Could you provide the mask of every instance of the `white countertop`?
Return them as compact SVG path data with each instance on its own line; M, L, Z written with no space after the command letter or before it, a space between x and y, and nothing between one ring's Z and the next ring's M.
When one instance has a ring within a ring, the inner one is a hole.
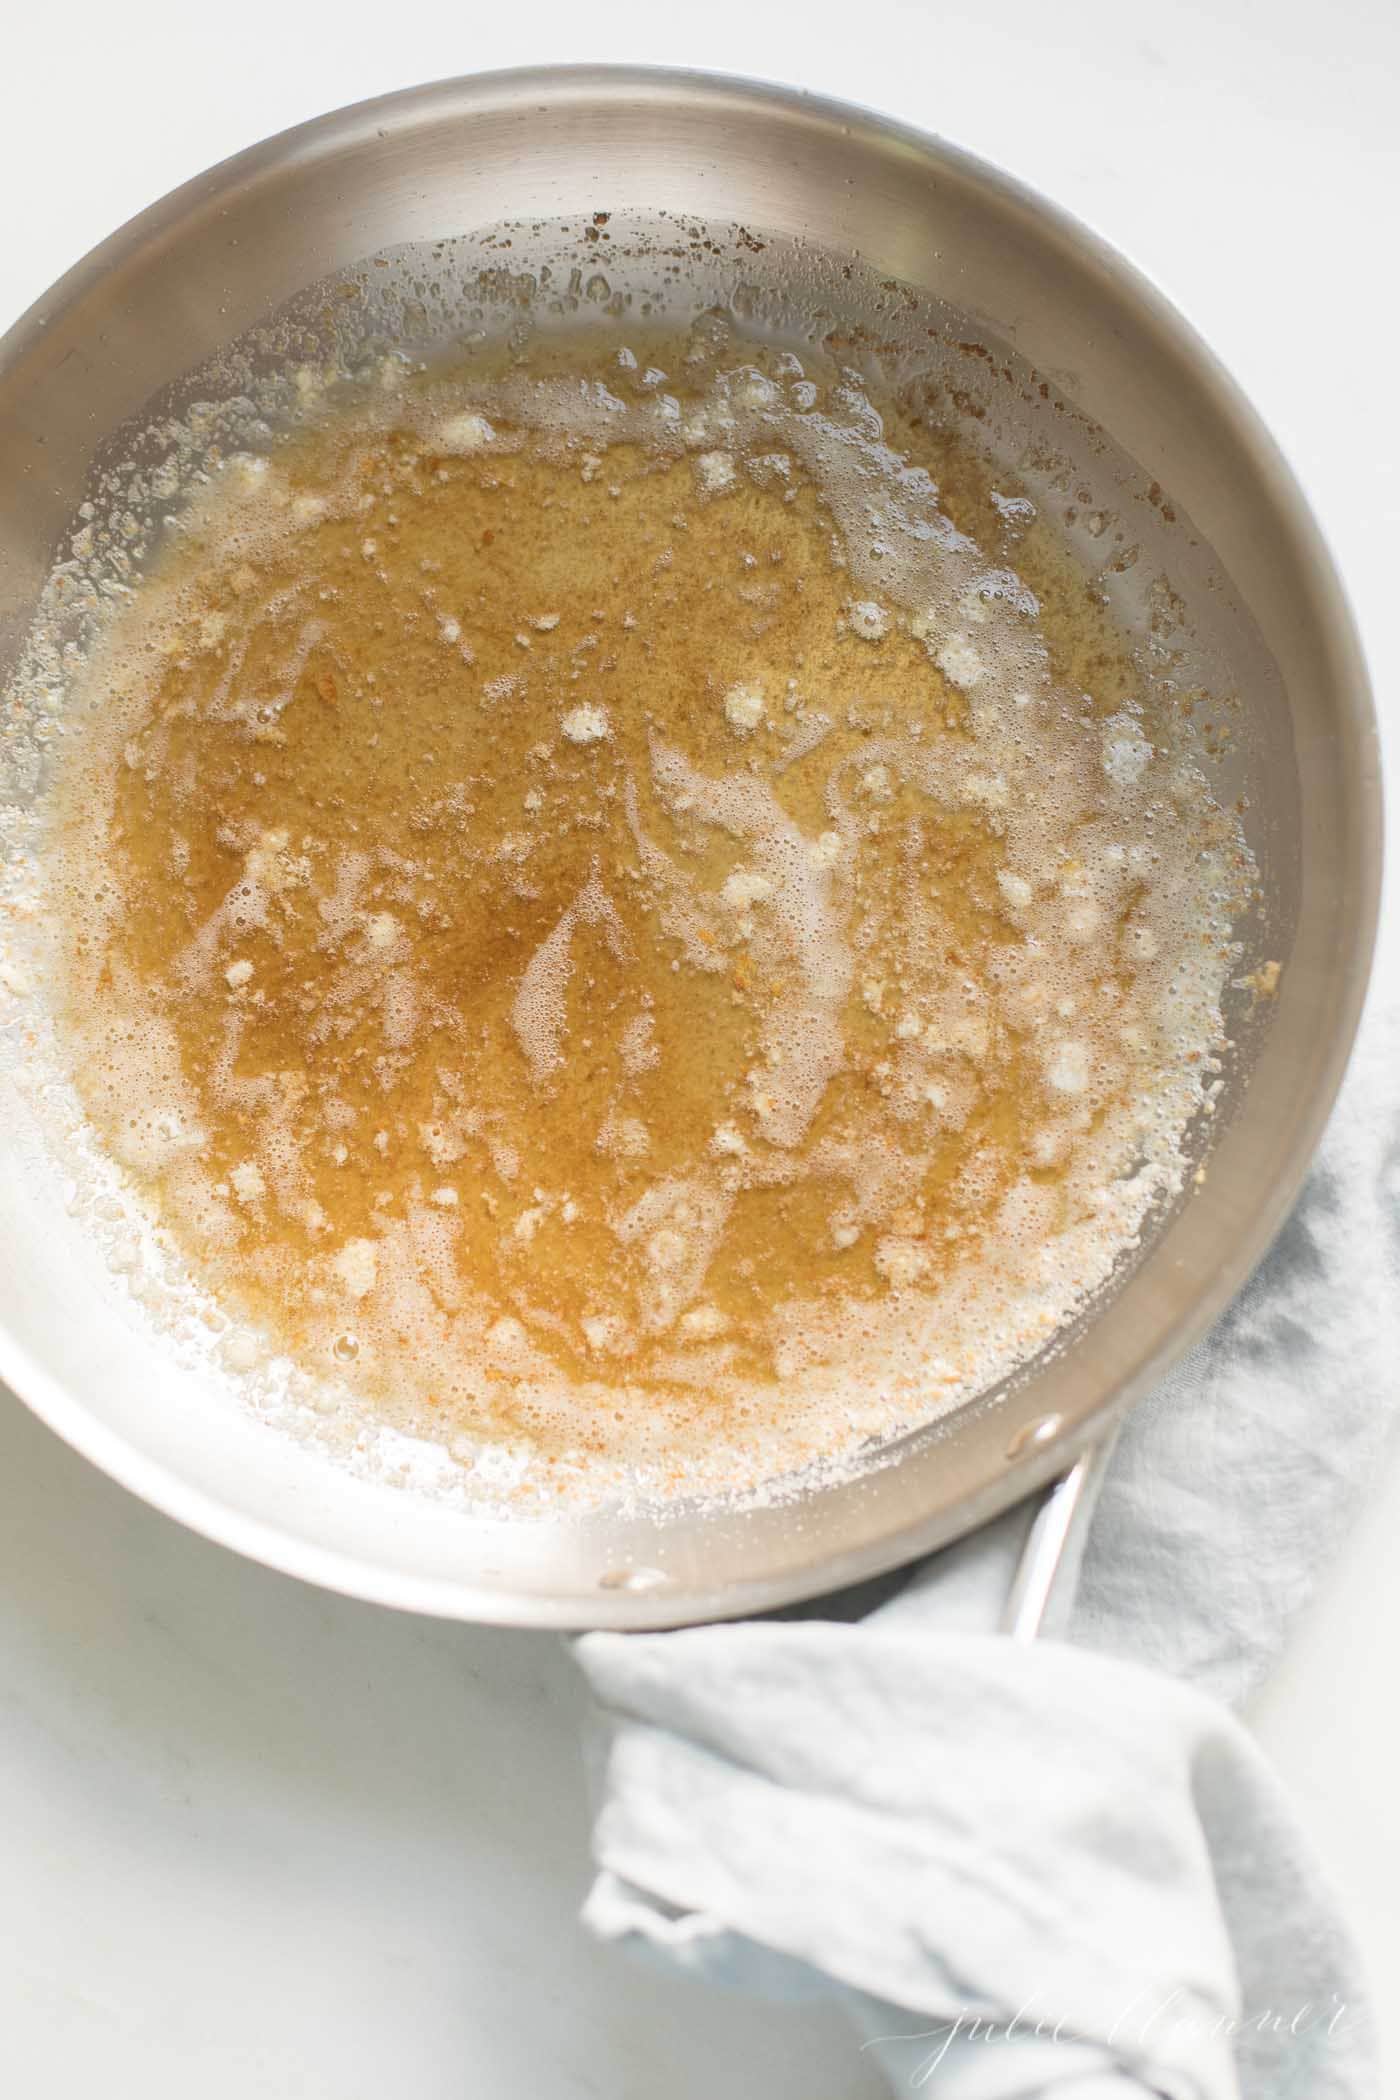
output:
M585 1942L573 1919L587 1876L587 1814L576 1742L581 1691L558 1641L396 1617L300 1587L188 1535L109 1484L0 1393L0 2058L6 2090L38 2100L247 2100L262 2093L305 2100L442 2100L465 2093L561 2100L711 2100L717 2094L857 2100L885 2089L840 2025L818 2013L754 2007L641 1971ZM1394 562L1400 543L1400 420L1394 408L1400 17L1391 0L1165 0L1145 11L1125 0L869 1L826 14L776 4L503 8L240 5L236 10L71 3L9 13L0 99L0 327L119 221L215 159L317 111L426 78L505 64L589 58L693 64L789 80L879 106L982 152L1086 218L1155 277L1229 363L1290 454L1329 532L1362 621L1394 761L1400 713ZM1390 1807L1400 1740L1400 1451L1396 1452L1253 1717L1344 1897L1378 1984L1400 1972L1400 1825ZM1400 2069L1400 2012L1381 2007L1393 2082Z

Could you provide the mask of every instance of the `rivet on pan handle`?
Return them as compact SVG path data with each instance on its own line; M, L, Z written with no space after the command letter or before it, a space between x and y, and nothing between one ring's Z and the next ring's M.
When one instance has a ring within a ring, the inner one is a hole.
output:
M1082 1452L1072 1467L1045 1492L1018 1561L1000 1623L1000 1632L1016 1640L1030 1643L1043 1629L1057 1587L1072 1586L1095 1502L1116 1438L1116 1429Z

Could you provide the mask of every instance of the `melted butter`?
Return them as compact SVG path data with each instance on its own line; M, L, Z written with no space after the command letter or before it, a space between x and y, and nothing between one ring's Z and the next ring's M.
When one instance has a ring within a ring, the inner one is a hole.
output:
M772 351L734 372L669 345L650 351L676 413L653 424L639 379L604 439L617 368L557 350L528 372L434 375L393 405L356 403L283 444L270 466L237 468L140 600L112 701L121 739L92 737L69 787L70 896L100 845L102 912L71 907L76 1065L93 1118L217 1292L299 1360L341 1374L407 1426L603 1445L645 1408L740 1413L812 1365L893 1348L911 1307L976 1303L979 1276L1033 1281L1042 1248L1093 1217L1099 1190L1140 1153L1156 1090L1200 1048L1215 976L1183 1020L1170 1004L1182 954L1228 953L1197 863L1229 830L1199 795L1190 837L1162 840L1157 732L1125 644L1041 527L1019 537L1012 613L990 471L943 436L887 416L889 441L933 472L942 596L932 609L898 572L887 591L850 521L879 491L865 452L852 469L766 401L812 382ZM1105 774L1105 717L1122 724L1123 780Z

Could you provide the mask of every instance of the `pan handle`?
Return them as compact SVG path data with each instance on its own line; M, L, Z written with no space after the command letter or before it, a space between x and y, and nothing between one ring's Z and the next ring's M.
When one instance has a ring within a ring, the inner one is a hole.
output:
M1043 1631L1056 1589L1070 1583L1077 1569L1097 1495L1116 1440L1116 1428L1082 1451L1071 1468L1045 1491L1018 1560L998 1630L1015 1640L1028 1643Z

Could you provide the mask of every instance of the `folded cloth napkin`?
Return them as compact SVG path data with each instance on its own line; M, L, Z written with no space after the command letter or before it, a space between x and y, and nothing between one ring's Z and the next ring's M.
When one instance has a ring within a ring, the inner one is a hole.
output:
M800 1616L647 1635L588 1634L575 1647L607 1725L588 1926L696 1973L760 1990L837 1995L895 2091L934 2090L954 2100L1228 2100L1355 2100L1372 2090L1372 2045L1354 1953L1258 1747L1227 1706L1260 1678L1374 1466L1400 1393L1400 1008L1390 1001L1370 1013L1331 1126L1298 1206L1264 1262L1218 1327L1129 1419L1110 1466L1061 1637L1024 1647L993 1632L1031 1513L1018 1510L925 1563L900 1591L859 1618Z

